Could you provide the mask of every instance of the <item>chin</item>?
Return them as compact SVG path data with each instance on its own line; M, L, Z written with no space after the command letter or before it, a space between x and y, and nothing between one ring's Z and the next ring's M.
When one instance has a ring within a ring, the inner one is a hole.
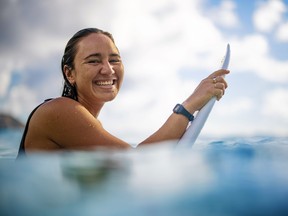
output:
M114 100L116 98L117 94L114 94L116 95L112 95L107 97L106 96L104 100L106 101L104 102L108 102Z

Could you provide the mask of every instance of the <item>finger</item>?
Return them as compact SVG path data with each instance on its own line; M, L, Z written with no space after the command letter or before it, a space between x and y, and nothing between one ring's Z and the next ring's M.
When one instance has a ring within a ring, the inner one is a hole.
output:
M225 83L222 83L218 82L214 84L214 88L217 88L223 90L224 92L226 88Z
M216 77L225 75L230 73L230 71L229 70L221 69L219 70L218 70L209 75L209 76L207 77L212 79Z
M215 91L215 95L218 101L221 99L224 94L224 91L221 89L216 89Z
M213 77L212 80L212 81L214 84L217 83L217 77Z
M214 96L216 96L217 100L220 100L221 98L225 93L225 85L222 83L215 83L214 86Z
M212 80L212 83L216 84L214 83L222 83L225 89L226 87L227 89L228 85L226 81L225 81L224 77L220 76L216 77L214 77L210 80Z
M228 85L225 79L223 78L225 77L219 76L221 77L217 77L216 81L223 84L224 88L227 88L228 86Z

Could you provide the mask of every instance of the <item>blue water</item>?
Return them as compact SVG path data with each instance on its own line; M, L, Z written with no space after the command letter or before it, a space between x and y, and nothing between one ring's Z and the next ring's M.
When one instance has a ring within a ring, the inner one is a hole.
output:
M0 134L0 215L72 215L102 215L212 215L288 215L288 138L272 137L257 137L241 138L237 137L218 139L200 139L191 149L177 149L173 142L159 144L123 152L117 151L100 150L91 152L69 152L53 154L37 154L14 162L19 142L14 143L22 137L20 131L7 131Z
M1 163L1 159L14 159L18 153L18 150L22 135L23 131L22 129L3 129L1 130L0 131L0 161Z

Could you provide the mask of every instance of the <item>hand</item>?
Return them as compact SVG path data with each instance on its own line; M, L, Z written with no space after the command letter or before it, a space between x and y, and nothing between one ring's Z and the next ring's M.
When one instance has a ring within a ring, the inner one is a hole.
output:
M206 78L202 80L198 86L190 96L183 102L183 106L189 111L193 113L196 111L201 109L211 98L215 96L219 101L225 93L225 89L229 86L228 85L223 76L229 73L231 71L227 70L221 69L216 71L210 75Z

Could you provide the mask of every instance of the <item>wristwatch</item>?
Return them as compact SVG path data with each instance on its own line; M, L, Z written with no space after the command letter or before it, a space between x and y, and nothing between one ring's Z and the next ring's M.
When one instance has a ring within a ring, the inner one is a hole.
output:
M194 116L185 109L184 106L180 105L182 104L178 104L174 107L173 111L174 113L183 115L188 118L189 121L193 121L194 120Z

